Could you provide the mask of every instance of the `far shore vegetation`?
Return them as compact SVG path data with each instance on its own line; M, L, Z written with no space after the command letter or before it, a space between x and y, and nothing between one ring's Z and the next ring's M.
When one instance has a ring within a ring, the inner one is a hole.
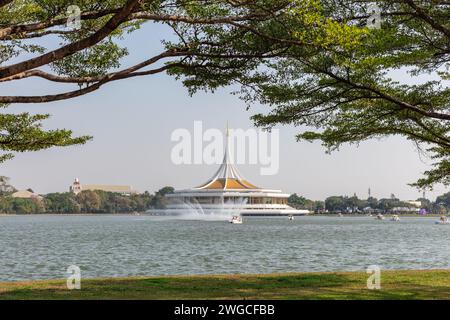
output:
M98 190L86 190L77 194L70 192L58 192L41 195L37 194L29 198L13 197L17 189L9 183L9 178L0 175L0 214L66 214L91 213L95 214L128 213L143 212L150 209L163 209L166 203L165 195L174 191L174 187L166 186L152 194L147 191L140 193L126 195ZM323 214L350 213L354 214L375 213L402 213L417 214L418 206L409 202L401 201L392 194L390 198L377 199L373 197L366 199L359 199L355 194L351 197L345 196L331 196L322 201L314 201L294 193L288 199L289 205L298 209L306 209L313 213ZM423 198L415 200L420 204L421 213L434 214L447 214L450 209L450 192L437 197L435 201ZM33 192L32 188L27 190Z
M54 193L50 193L43 195L39 195L29 198L17 198L13 196L16 189L9 184L9 179L5 177L0 177L0 214L41 214L45 213L56 214L65 213L69 214L78 213L125 213L142 212L150 208L160 208L164 207L164 195L173 191L173 187L165 187L152 194L147 191L143 193L126 195L98 190L89 190L83 191L77 194L70 192ZM32 188L27 190L33 192Z
M386 299L390 300L433 299L450 299L450 270L399 270L395 271L381 271L381 288L373 290L367 289L367 279L369 275L364 272L292 273L284 274L248 275L206 275L184 276L142 277L118 278L88 279L81 279L81 290L67 290L66 280L47 280L0 283L0 299L21 299L25 300L38 299L182 299L225 299L229 300L258 299L339 299L343 300L356 299Z
M370 197L363 199L358 198L356 194L352 196L329 196L323 201L314 201L298 195L295 193L288 198L289 205L298 209L307 209L315 213L352 213L356 214L367 213L417 213L418 209L422 213L431 214L447 214L450 209L450 191L437 197L434 201L424 198L415 199L416 204L411 203L411 201L403 201L399 199L393 194L388 198L384 198L378 199L374 197Z

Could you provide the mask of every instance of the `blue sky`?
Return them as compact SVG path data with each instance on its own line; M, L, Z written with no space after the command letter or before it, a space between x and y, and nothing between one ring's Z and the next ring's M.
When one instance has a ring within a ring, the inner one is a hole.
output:
M40 193L66 191L76 176L85 184L130 184L140 191L148 190L152 192L167 184L181 189L194 186L209 178L216 170L216 165L175 165L171 163L170 152L175 143L170 140L171 131L178 128L193 129L194 120L202 120L205 128L224 128L227 120L232 128L249 128L253 125L249 118L253 113L261 111L268 107L256 105L247 112L243 102L230 93L234 88L225 88L213 93L198 93L191 98L180 82L164 74L111 83L91 94L71 100L42 104L9 106L8 112L28 111L34 113L50 113L53 117L45 123L47 128L70 128L77 134L94 135L94 140L83 146L56 148L38 152L19 154L12 160L2 164L1 174L10 177L13 184L19 188L31 188ZM346 146L328 156L320 143L296 142L295 135L301 129L290 126L280 127L280 169L278 174L273 176L260 176L258 165L240 166L241 173L256 185L271 188L278 188L291 193L295 192L312 199L322 199L330 195L357 195L362 198L367 197L367 189L371 188L373 197L389 197L391 193L403 199L416 199L422 194L407 184L416 180L424 170L429 168L430 160L419 156L413 144L400 137L395 137L364 142L359 146ZM161 26L149 24L142 29L126 37L123 42L129 49L130 55L125 62L126 66L161 51L160 39L170 37L168 30ZM32 79L16 84L1 85L0 94L34 94L59 92L61 87L41 80ZM438 185L434 192L426 193L431 199L448 190Z

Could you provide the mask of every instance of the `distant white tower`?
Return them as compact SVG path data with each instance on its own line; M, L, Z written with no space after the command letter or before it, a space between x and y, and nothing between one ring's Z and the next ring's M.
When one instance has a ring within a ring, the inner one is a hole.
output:
M82 188L80 182L78 178L75 178L74 182L72 184L69 188L69 191L76 194L80 193L82 190Z

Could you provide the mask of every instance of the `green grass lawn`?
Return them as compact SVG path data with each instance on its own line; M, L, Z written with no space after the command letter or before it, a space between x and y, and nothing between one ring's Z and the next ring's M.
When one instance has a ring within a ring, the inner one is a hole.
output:
M366 289L367 274L363 272L313 273L276 274L260 275L223 275L148 277L91 279L81 280L81 290L67 290L65 280L53 280L0 283L0 299L450 299L450 270L430 270L412 271L381 271L381 290L370 290Z

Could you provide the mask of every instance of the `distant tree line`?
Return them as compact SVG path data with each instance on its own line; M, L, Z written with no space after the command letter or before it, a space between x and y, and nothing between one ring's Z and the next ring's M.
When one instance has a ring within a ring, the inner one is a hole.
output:
M165 204L164 194L173 192L173 187L165 187L152 194L147 191L140 194L123 195L118 193L108 192L97 190L88 190L75 194L71 192L55 193L50 193L42 196L30 198L16 198L11 195L17 190L10 185L6 177L0 177L0 213L9 214L28 214L51 213L122 213L141 212L153 208L163 208Z
M52 193L32 198L16 198L11 195L18 190L10 185L8 177L0 176L0 213L7 214L71 213L122 213L141 212L153 208L160 209L165 207L166 203L165 195L174 192L174 188L169 186L164 187L152 194L147 191L140 194L125 195L97 190L86 190L76 194L70 192ZM390 198L377 199L373 197L366 199L360 199L355 195L351 197L345 196L331 196L322 201L311 200L293 193L288 199L288 204L297 209L306 209L316 213L333 212L344 212L361 213L372 210L383 212L388 212L395 208L410 208L415 206L407 202L401 201L392 194ZM421 207L430 213L447 214L450 210L450 191L438 197L434 202L423 198L416 199L421 202ZM34 192L30 188L28 191Z
M325 202L323 201L318 201L310 200L302 196L300 196L295 193L288 198L288 204L293 207L297 209L305 209L309 210L313 212L320 212L324 211L325 207Z
M348 196L331 196L326 198L325 201L315 201L307 199L294 193L288 199L288 204L298 209L307 209L314 212L319 213L327 212L336 213L342 212L357 213L369 212L374 211L386 213L399 208L416 208L413 204L400 200L392 194L390 198L386 198L378 199L370 196L368 199L360 199L355 195L350 197ZM420 208L425 210L429 213L445 214L449 212L450 208L450 191L440 196L438 196L434 202L424 198L417 199L421 204Z

